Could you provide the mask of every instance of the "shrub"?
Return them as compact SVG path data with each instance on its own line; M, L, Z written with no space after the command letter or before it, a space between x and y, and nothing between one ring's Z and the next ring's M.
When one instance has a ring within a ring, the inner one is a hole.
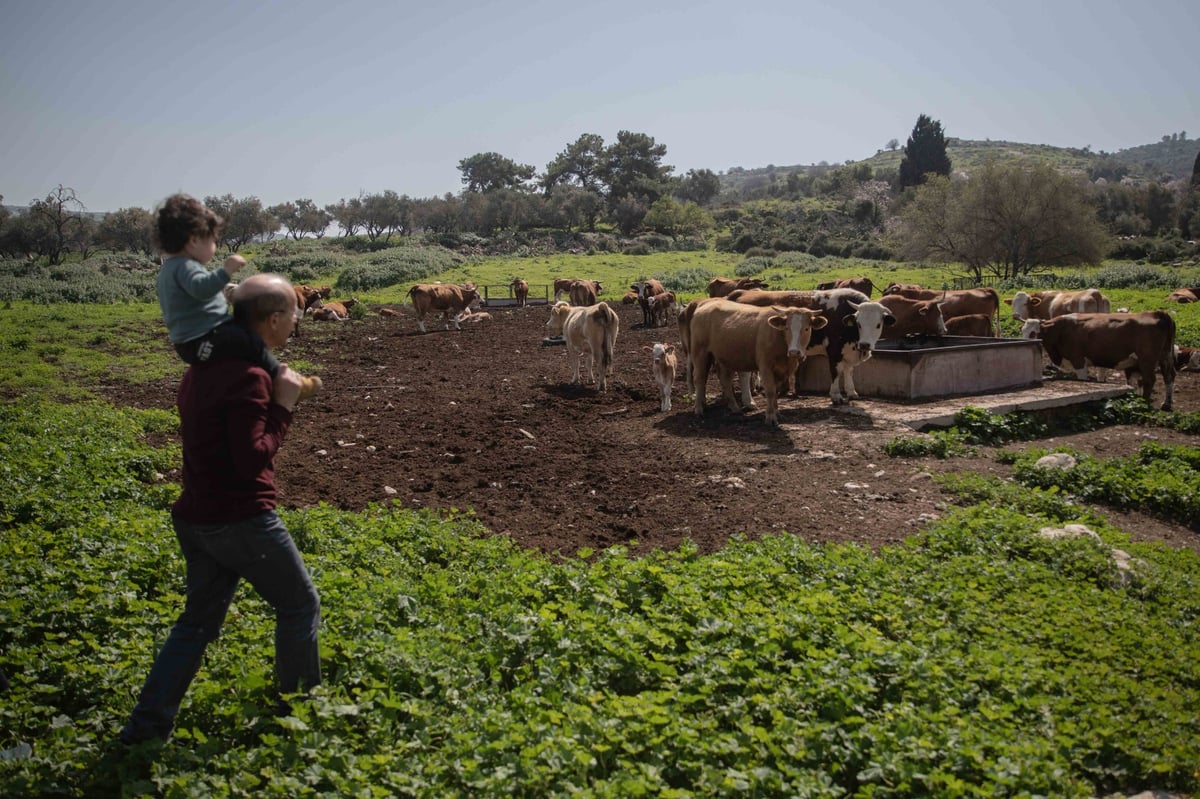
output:
M404 247L373 255L364 263L351 265L341 272L335 286L338 291L351 293L419 281L461 265L466 259L441 247Z
M646 243L638 243L625 247L622 252L624 255L637 256L647 256L653 254L651 249Z

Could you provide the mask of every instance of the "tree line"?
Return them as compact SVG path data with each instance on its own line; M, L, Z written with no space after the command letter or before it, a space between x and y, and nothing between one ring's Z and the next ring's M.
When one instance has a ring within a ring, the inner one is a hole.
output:
M600 226L628 237L646 233L710 241L718 249L742 252L796 250L814 253L954 264L975 279L1016 277L1050 267L1096 263L1108 256L1147 257L1146 247L1158 247L1168 258L1188 249L1187 241L1200 233L1200 155L1190 181L1136 183L1119 176L1065 174L1046 164L989 163L972 175L952 174L942 123L921 113L904 146L899 169L885 172L862 163L769 176L770 191L751 194L723 190L720 176L706 168L678 175L664 162L668 148L647 134L621 130L611 144L596 134L584 134L561 150L541 171L495 152L478 153L458 161L463 191L430 198L415 198L389 190L320 206L309 198L265 207L257 197L211 196L202 199L228 221L220 245L233 252L251 242L277 236L322 238L335 226L343 237L360 235L375 243L426 232L436 238L470 233L484 238L547 231L596 231ZM124 208L96 220L71 189L60 185L19 215L0 214L0 255L61 262L68 254L82 258L99 249L155 254L151 210ZM1128 242L1147 238L1174 242L1167 246Z

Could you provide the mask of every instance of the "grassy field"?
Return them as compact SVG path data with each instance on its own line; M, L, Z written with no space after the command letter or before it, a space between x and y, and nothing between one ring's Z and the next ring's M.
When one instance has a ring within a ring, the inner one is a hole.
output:
M1017 462L1017 483L964 478L953 484L961 502L901 546L874 553L855 546L811 546L786 533L703 557L690 547L633 558L621 548L558 563L487 535L467 512L440 516L381 505L353 514L326 507L284 511L323 599L322 658L326 684L284 718L270 714L271 619L254 593L244 588L183 707L173 742L125 751L112 742L181 603L182 565L166 511L179 488L161 477L179 463L175 445L150 446L178 424L173 412L132 410L97 401L97 385L159 379L179 369L151 302L35 305L16 301L0 317L0 580L0 668L13 685L0 696L0 796L153 796L186 797L419 796L761 797L1092 796L1152 789L1200 791L1200 558L1192 551L1138 543L1070 499L1068 491L1105 491L1105 502L1145 492L1185 523L1200 517L1194 448L1152 450L1137 458L1087 463L1088 486L1046 484L1026 460ZM565 275L601 279L612 299L634 278L735 274L743 259L707 252L639 257L608 255L466 260L429 278L504 284L516 272L532 282ZM930 271L848 262L763 264L772 282L803 289L825 278L867 274L877 281L932 282ZM1088 523L1102 540L1041 540L1041 526ZM1107 288L1115 304L1155 308L1166 290ZM1139 559L1131 580L1122 579L1107 553L1116 546ZM1178 307L1181 338L1197 344L1197 312ZM400 302L406 285L360 294L367 302Z

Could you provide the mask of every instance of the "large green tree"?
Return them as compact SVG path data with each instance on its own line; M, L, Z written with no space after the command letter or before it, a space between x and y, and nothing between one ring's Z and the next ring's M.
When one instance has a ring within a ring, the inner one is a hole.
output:
M150 211L137 207L129 207L107 214L99 224L96 235L97 245L117 251L139 252L147 256L153 256L156 250L154 216Z
M220 243L235 253L243 246L260 237L273 237L279 226L279 222L263 207L259 198L252 196L238 199L229 194L220 197L210 196L204 198L204 204L226 220Z
M603 178L608 186L608 204L611 212L617 210L627 198L633 198L646 208L670 190L670 177L673 167L661 163L667 152L666 146L655 142L654 138L646 134L623 131L618 132L616 141L605 150L602 172Z
M907 260L936 261L963 267L978 282L986 276L1007 279L1029 274L1049 266L1071 266L1100 263L1107 250L1108 238L1093 208L1086 200L1085 187L1079 179L1060 173L1047 164L1000 166L991 161L965 181L933 176L915 191L912 200L900 214L901 224L893 239L900 257Z
M721 188L720 179L711 169L691 169L679 181L675 193L678 198L686 202L691 202L701 206L706 206L720 194Z
M924 114L920 114L913 130L906 143L899 170L900 185L902 189L922 184L930 174L944 176L949 176L951 168L951 163L947 153L946 139L940 122L934 120Z
M496 152L488 152L474 155L460 160L458 165L466 191L483 193L508 188L519 188L534 178L535 170L533 166L520 164Z

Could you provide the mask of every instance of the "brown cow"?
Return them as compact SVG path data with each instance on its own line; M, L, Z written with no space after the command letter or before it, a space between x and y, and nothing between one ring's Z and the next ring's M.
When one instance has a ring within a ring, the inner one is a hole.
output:
M354 307L357 303L356 299L352 298L344 301L332 301L324 304L319 307L314 307L310 309L309 313L314 320L333 321L343 321L350 318L350 308Z
M621 305L630 305L638 303L638 296L634 291L629 291L624 294L621 299Z
M513 292L516 299L518 307L525 307L527 303L527 299L529 287L527 282L523 279L514 277L510 284L510 288Z
M918 284L907 284L895 282L889 282L888 286L883 290L882 295L897 294L901 294L907 291L916 291L925 290Z
M944 318L980 313L984 313L994 318L996 335L1000 335L999 318L1000 298L998 293L990 287L943 291L915 288L893 283L884 291L884 296L901 296L921 300L943 300L942 311Z
M553 282L553 293L552 300L557 301L560 296L569 293L571 286L576 280L573 278L556 278Z
M764 289L770 288L766 282L758 278L743 277L734 279L722 277L714 277L707 285L707 293L709 297L727 297L732 291L739 290Z
M595 282L587 280L577 280L572 283L569 292L569 296L570 304L574 306L591 306L596 304L597 300L596 292L593 286Z
M1111 309L1110 301L1097 289L1085 289L1076 291L1019 291L1011 298L1007 298L1003 301L1012 307L1012 317L1019 320L1038 319L1044 320L1071 313L1109 313Z
M671 310L676 304L676 295L670 291L665 291L651 296L647 301L651 316L654 326L658 326L660 321L663 326L669 325L669 314Z
M985 314L968 314L945 319L946 335L978 337L994 337L993 319Z
M1041 322L1038 336L1051 363L1061 371L1064 360L1083 380L1089 366L1124 370L1127 381L1132 381L1134 373L1140 373L1142 396L1150 402L1154 385L1156 367L1162 374L1165 386L1165 399L1161 409L1171 410L1176 369L1174 346L1176 326L1168 312L1156 310L1139 313L1086 313L1065 315Z
M638 303L643 312L643 327L654 327L654 321L649 302L650 297L663 293L666 289L660 281L655 279L644 279L631 284L630 289L638 295Z
M859 277L855 278L836 279L832 281L824 282L817 285L817 290L828 290L844 288L854 289L863 293L869 298L875 288L871 279L867 277Z
M697 307L690 320L689 349L695 384L695 414L703 415L705 407L705 388L710 367L709 358L717 365L724 398L734 412L742 410L733 389L733 373L757 371L761 379L767 403L765 420L768 425L778 424L778 395L780 385L784 386L800 361L804 360L814 330L828 324L819 311L803 308L755 307L719 298ZM743 402L747 394L743 383Z
M431 311L441 313L447 330L452 316L456 330L461 330L460 321L464 313L478 305L481 300L479 292L473 284L455 285L433 284L416 284L409 290L408 295L412 300L416 313L420 332L425 333L424 317Z
M1165 300L1169 302L1190 303L1200 301L1200 287L1185 287L1173 291Z
M888 338L902 338L909 335L944 336L948 333L944 320L944 305L942 301L929 299L914 299L897 294L884 294L878 302L888 309L895 318L895 322L889 331Z
M565 340L568 358L573 364L573 382L580 383L580 361L586 357L588 368L588 383L596 380L594 371L597 366L599 375L598 388L600 392L606 391L608 374L612 371L616 339L619 332L619 319L615 311L605 302L592 307L574 307L565 302L557 302L551 309L551 315L546 326L552 336L562 336Z
M643 350L652 353L652 374L661 396L660 411L666 412L671 410L672 394L672 389L677 369L676 349L673 345L665 343L655 343L652 347L644 345Z
M1200 371L1200 349L1184 346L1175 346L1176 367L1177 371Z

